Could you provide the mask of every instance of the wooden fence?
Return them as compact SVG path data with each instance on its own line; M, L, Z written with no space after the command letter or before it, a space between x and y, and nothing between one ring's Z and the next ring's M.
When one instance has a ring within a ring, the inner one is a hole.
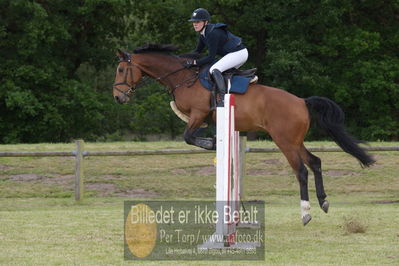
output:
M214 151L195 149L175 149L153 150L142 150L120 151L84 151L84 140L76 140L76 150L68 152L0 152L0 157L63 157L72 156L76 158L75 163L75 200L78 201L83 198L84 190L84 179L83 158L89 156L132 156L155 155L165 155L188 154L193 154L214 153ZM257 148L245 147L245 149L241 149L241 152L247 153L251 152L256 153L269 153L280 152L279 148ZM364 148L368 151L399 151L399 146L369 146ZM312 148L306 148L312 152L343 152L339 147L314 147ZM243 138L241 142L245 144L246 137L240 136L240 138Z

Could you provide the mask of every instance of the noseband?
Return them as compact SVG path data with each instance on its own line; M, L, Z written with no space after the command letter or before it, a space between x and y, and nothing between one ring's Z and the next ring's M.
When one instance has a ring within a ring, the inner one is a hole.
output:
M138 66L139 65L132 63L130 53L127 60L120 60L120 64L122 62L127 62L126 72L124 78L123 82L114 83L113 85L113 89L115 89L123 94L128 97L135 93L136 88L136 84L134 84L132 85L128 83L128 76L130 72L133 82L134 80L133 69L133 65ZM119 85L126 85L128 88L128 90L124 91L118 88Z

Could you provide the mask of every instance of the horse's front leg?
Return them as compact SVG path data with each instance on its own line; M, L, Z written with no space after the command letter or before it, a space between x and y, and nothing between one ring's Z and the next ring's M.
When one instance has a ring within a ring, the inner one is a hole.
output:
M192 145L209 150L216 150L216 139L214 138L210 138L198 137L198 135L200 131L200 126L203 122L205 118L204 116L200 116L190 115L190 119L184 133L184 139L186 143Z

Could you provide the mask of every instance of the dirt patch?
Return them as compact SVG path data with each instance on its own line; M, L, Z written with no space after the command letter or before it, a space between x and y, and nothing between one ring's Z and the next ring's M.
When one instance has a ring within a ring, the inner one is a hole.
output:
M336 177L351 176L355 176L361 174L356 172L348 170L328 170L323 172L326 175L332 177Z
M259 169L249 169L247 170L246 171L246 175L253 176L263 176L280 175L287 175L290 173L286 170L277 170Z
M281 163L279 159L271 159L267 160L263 160L262 162L266 164L275 165L280 165Z
M54 185L58 185L66 188L71 189L74 187L75 177L74 175L53 175L50 177L44 177L42 181L45 184Z
M214 166L204 166L202 167L183 168L174 169L170 171L172 174L179 175L192 175L209 176L217 174Z
M110 195L122 197L148 198L153 198L158 197L160 196L156 192L144 190L145 189L137 189L123 190L118 188L115 184L109 183L98 182L96 183L89 183L85 184L85 188L88 190L95 190L98 194L100 196L106 196Z
M14 181L27 182L32 182L39 181L45 178L46 177L34 174L21 174L19 175L11 175L9 179Z
M274 173L274 171L267 170L261 169L250 169L246 171L247 173L247 175L252 176L263 176L270 175Z
M121 175L105 175L100 177L103 179L108 180L119 180L124 177Z
M171 170L171 173L175 175L185 175L189 174L189 170L188 172L187 170L182 168L177 168L179 169L175 169Z
M174 169L170 171L172 174L179 175L183 175L188 176L192 175L209 176L215 176L216 174L216 169L214 166L210 165L210 166L195 167L189 168L182 168ZM289 174L288 170L270 170L266 169L247 169L246 171L246 175L254 176L283 175L287 175ZM282 163L278 160L265 160L270 164L280 164Z
M399 200L379 200L377 201L373 201L370 203L375 204L398 204L399 202Z
M215 175L216 173L216 168L213 166L205 166L203 167L198 167L193 169L196 173L196 174L200 175L205 176Z
M100 183L85 183L85 189L88 190L94 190L99 193L97 194L100 196L106 196L114 193L118 190L115 184L109 183L102 183L98 182Z
M6 165L1 165L0 163L0 171L8 170L9 169L13 168L13 167Z
M154 198L159 197L159 194L155 192L142 189L131 189L133 190L128 190L115 193L116 196L125 197L146 198Z
M41 183L51 185L59 185L69 189L73 188L74 184L74 176L72 175L61 175L43 176L35 174L21 174L19 175L13 175L8 178L11 180L21 182L26 182Z
M135 189L125 190L118 188L115 184L102 182L88 182L84 184L86 190L92 190L96 191L98 196L110 196L108 195L124 197L147 198L154 198L159 197L159 194L153 191L149 191L142 189ZM25 182L38 183L50 185L56 185L71 190L74 188L75 179L75 175L62 175L54 174L50 176L43 176L35 174L22 174L18 175L13 175L7 178L14 181ZM112 180L119 179L120 177L116 175L106 175L101 178Z

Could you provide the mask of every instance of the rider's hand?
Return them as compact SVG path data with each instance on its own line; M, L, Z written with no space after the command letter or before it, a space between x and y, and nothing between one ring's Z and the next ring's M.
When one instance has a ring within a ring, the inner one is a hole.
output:
M196 63L196 61L194 60L187 60L187 61L183 63L183 65L185 68L189 68L197 66Z

